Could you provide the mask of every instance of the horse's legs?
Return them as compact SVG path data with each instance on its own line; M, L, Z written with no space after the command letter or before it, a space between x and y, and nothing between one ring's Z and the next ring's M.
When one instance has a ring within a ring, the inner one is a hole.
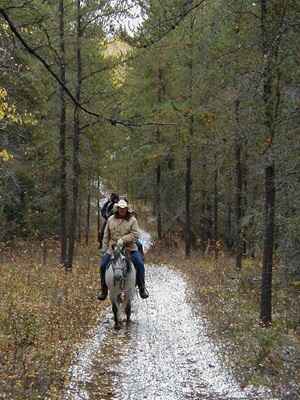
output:
M115 324L114 328L118 330L122 327L121 326L120 322L118 318L118 308L116 304L114 302L112 305L112 309L113 311Z
M131 311L131 302L129 301L128 300L125 311L127 320L127 324L130 323Z

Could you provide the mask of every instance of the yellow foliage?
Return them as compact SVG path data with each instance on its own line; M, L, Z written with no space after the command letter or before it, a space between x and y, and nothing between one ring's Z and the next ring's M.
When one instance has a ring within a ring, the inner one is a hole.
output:
M7 92L5 88L0 88L0 99L8 97L7 96Z
M0 159L2 159L4 161L9 161L13 159L13 155L10 153L5 149L4 149L0 151Z
M300 289L300 281L299 280L297 281L292 282L292 284L296 289Z
M4 120L8 122L12 122L19 125L36 125L37 121L32 114L25 111L24 115L20 115L17 111L16 107L14 104L10 105L9 104L7 100L8 94L6 89L4 88L0 88L0 121Z
M122 58L130 51L130 46L127 44L119 40L115 40L104 44L105 48L104 53L105 58L109 58L113 59ZM126 75L127 71L124 65L120 64L115 67L112 71L111 77L112 83L114 87L119 88L123 85L126 79Z
M208 128L213 128L215 125L216 119L216 115L214 113L210 112L204 112L200 114L200 119L204 125Z
M111 77L112 83L115 88L120 88L123 84L125 80L126 76L125 74L125 70L119 67L119 69L112 72L112 76Z
M101 49L105 48L104 52L104 56L107 57L121 57L125 55L130 51L130 47L127 43L123 42L120 40L112 40L114 41L103 43L101 43Z
M3 32L10 32L10 30L9 25L5 22L2 21L0 24L1 30Z

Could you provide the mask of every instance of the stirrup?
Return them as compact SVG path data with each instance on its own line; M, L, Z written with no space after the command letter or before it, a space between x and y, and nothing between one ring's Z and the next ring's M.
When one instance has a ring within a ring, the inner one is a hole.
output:
M141 298L144 299L148 298L149 296L149 294L146 288L145 287L141 287L140 289L139 287L139 293Z
M107 298L108 293L108 289L106 288L102 288L100 293L98 293L97 298L98 300L103 301Z

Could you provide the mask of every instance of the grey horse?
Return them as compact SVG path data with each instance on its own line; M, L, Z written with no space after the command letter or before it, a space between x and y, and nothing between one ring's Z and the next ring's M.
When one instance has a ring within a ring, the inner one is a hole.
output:
M135 294L136 276L135 268L133 265L125 255L124 249L115 248L109 265L105 274L105 279L109 292L109 296L112 306L112 310L114 315L115 329L121 329L121 321L122 313L125 313L127 322L128 323L130 322L132 302Z

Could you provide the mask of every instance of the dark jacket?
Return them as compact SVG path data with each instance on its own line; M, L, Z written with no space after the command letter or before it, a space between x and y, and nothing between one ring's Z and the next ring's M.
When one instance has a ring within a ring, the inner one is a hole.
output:
M107 200L104 204L102 208L101 209L101 214L103 218L107 221L110 216L113 215L113 208L115 203L110 200Z

